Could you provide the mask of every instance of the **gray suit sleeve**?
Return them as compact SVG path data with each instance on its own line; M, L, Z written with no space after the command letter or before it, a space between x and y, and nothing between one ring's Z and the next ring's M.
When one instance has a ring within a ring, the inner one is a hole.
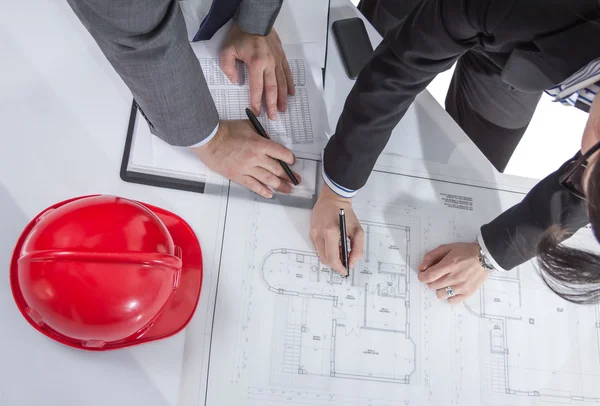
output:
M98 44L105 56L129 88L150 125L152 132L170 144L178 146L190 146L198 143L212 133L218 123L218 115L199 63L188 42L183 16L177 0L114 1L98 0L67 0L71 7Z
M262 35L264 36L269 34L280 10L283 2L283 0L243 0L235 17L237 25L245 32L251 34Z

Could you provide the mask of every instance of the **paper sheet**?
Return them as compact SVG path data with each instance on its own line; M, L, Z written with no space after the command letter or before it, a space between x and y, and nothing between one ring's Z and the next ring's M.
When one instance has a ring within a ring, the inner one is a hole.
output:
M447 167L445 178L429 179L429 174L407 164L403 173L373 172L365 188L354 198L354 207L365 232L365 257L344 280L320 263L309 240L310 210L293 207L267 205L249 194L229 200L221 263L206 398L209 405L425 405L525 405L586 404L600 400L600 306L577 306L558 298L542 283L531 261L510 272L492 274L481 291L462 305L452 306L440 300L417 280L417 266L425 252L447 242L473 241L480 226L524 198L522 182L510 189L510 179L498 183L502 188L491 188L489 182L476 183ZM592 247L597 246L589 229L582 229L569 243Z
M278 111L278 119L273 121L268 119L264 107L258 119L272 139L290 148L298 158L307 158L318 161L327 141L328 122L323 97L314 79L315 63L309 66L305 52L310 46L287 46L286 51L291 68L296 88L296 95L288 98L288 110L283 113ZM188 148L172 147L152 134L145 120L137 114L128 170L201 182L207 182L210 177L214 176ZM212 96L221 119L246 119L245 108L250 105L250 101L247 69L244 64L238 62L239 80L238 84L231 84L219 68L219 59L214 56L217 52L209 46L198 45L193 47L198 56ZM306 179L314 179L315 165L297 165L292 168ZM307 194L306 184L294 193ZM312 189L311 194L316 194Z

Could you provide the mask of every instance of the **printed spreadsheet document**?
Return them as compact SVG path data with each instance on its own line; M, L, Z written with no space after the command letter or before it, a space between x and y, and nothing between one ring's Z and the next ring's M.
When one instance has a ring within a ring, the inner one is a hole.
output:
M288 97L288 109L284 112L279 112L276 120L268 119L264 106L264 102L258 119L272 139L291 149L298 158L304 158L291 168L308 180L294 189L294 195L315 195L317 163L321 157L321 152L326 145L329 128L326 109L321 91L321 85L316 83L318 76L315 72L320 70L310 55L312 48L308 45L284 46L289 62L295 87L295 95ZM200 182L210 182L211 177L218 176L213 173L187 148L171 146L152 134L146 121L138 113L136 120L127 170ZM238 83L233 85L221 70L218 54L205 47L194 47L221 120L248 119L244 110L250 106L250 91L248 71L246 65L238 61Z

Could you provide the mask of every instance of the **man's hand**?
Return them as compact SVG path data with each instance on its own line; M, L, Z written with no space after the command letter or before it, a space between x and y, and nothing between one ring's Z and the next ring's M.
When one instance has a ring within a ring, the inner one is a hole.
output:
M429 288L436 291L437 297L442 300L447 299L450 304L460 303L476 292L487 279L489 272L480 265L479 258L479 247L477 243L454 243L440 246L426 254L418 268L419 272L418 278L421 282L426 283ZM445 288L451 286L456 296L449 298Z
M311 226L310 237L322 263L330 267L341 275L346 276L348 272L343 265L340 256L341 251L340 242L339 211L343 208L345 212L346 226L349 239L350 237L351 251L349 257L349 268L354 267L358 261L362 258L364 249L364 233L360 224L352 208L351 199L340 197L324 185L318 200L313 209L311 221Z
M221 54L221 68L233 84L238 82L238 73L235 66L236 59L243 61L248 66L251 101L251 107L254 113L259 115L261 110L262 96L264 87L268 117L272 120L277 119L277 110L284 112L287 108L287 96L296 94L291 71L279 37L273 27L269 35L265 36L247 34L235 25L225 41Z
M291 165L295 163L295 156L290 150L278 143L264 138L257 134L248 120L235 120L233 121L221 121L217 133L207 144L192 150L203 162L210 169L245 187L266 198L271 198L273 194L269 187L284 193L291 193L292 185L280 164L275 159L279 159ZM300 183L301 179L298 174L294 173Z

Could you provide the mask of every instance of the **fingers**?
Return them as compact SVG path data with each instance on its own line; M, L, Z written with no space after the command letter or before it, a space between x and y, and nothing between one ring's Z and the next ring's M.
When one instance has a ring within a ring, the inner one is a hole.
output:
M467 299L471 295L462 294L463 289L462 284L458 286L452 286L455 296L450 297L447 292L445 288L440 289L436 291L436 295L438 299L443 300L447 300L451 304L457 304L462 302Z
M250 175L263 184L268 186L283 193L291 193L292 189L291 185L286 181L280 178L280 177L268 170L257 166L257 167L252 168Z
M277 89L277 106L280 112L285 112L287 108L287 99L288 91L287 87L288 87L286 78L283 67L279 64L276 69Z
M298 184L301 184L302 182L302 178L299 174L294 171L291 172L295 175L295 176L298 182ZM290 180L291 182L291 179Z
M346 276L348 272L342 263L340 259L339 231L334 230L330 229L325 235L324 247L325 251L324 262L329 266L335 271L341 275Z
M248 64L249 77L250 81L250 96L251 108L256 115L260 115L263 90L264 66L257 61L256 63L252 63Z
M269 199L273 197L273 192L266 186L253 177L252 176L244 175L238 182L242 185L256 193L261 196Z
M221 69L231 82L235 84L238 82L238 72L236 66L236 58L233 51L233 47L227 47L222 50L221 55Z
M436 290L436 295L439 299L443 300L447 299L451 303L459 303L467 299L477 292L483 282L485 279L484 277L483 280L467 280L461 283L457 282L456 284L448 283L443 287ZM446 289L449 285L455 294L455 296L451 297L447 293Z
M463 294L457 292L460 291L460 287L452 287L453 290L456 295L452 297L450 297L445 289L440 289L436 291L436 295L438 299L442 300L446 300L451 304L457 304L462 302L468 298L470 296Z
M269 172L275 175L284 181L293 183L292 179L288 176L280 163L276 160L265 155L265 159L261 160L258 164L259 167L263 168ZM299 174L294 171L292 171L298 182L298 184L302 184L302 178Z
M438 299L443 300L449 299L450 297L447 292L446 289L447 286L451 286L455 294L458 295L458 293L456 290L457 288L453 286L449 285L446 286L446 287L436 290L436 295Z
M433 290L437 290L445 288L448 286L453 286L459 283L464 282L465 275L458 273L449 273L444 276L432 282L428 283L427 287Z
M292 151L280 144L274 141L263 142L264 148L263 152L267 155L273 158L281 160L289 165L293 165L296 159Z
M440 262L432 266L424 271L419 272L418 278L422 283L429 284L441 278L451 272L453 268L453 264L447 264Z
M264 158L260 160L257 165L262 168L282 179L287 179L287 176L284 170L277 160L272 158L269 156L265 155Z
M277 120L277 99L278 93L277 86L278 86L276 74L275 69L270 68L264 71L264 79L265 95L267 113L270 120Z
M439 262L451 249L451 245L441 245L435 249L426 253L421 263L418 267L418 271L423 271L435 264Z
M364 255L364 231L358 223L350 233L351 243L352 250L351 248L349 259L349 267L353 268Z
M293 77L290 66L288 62L287 58L284 58L283 63L282 63L286 81L287 83L287 91L288 95L295 95L295 87L293 79Z

